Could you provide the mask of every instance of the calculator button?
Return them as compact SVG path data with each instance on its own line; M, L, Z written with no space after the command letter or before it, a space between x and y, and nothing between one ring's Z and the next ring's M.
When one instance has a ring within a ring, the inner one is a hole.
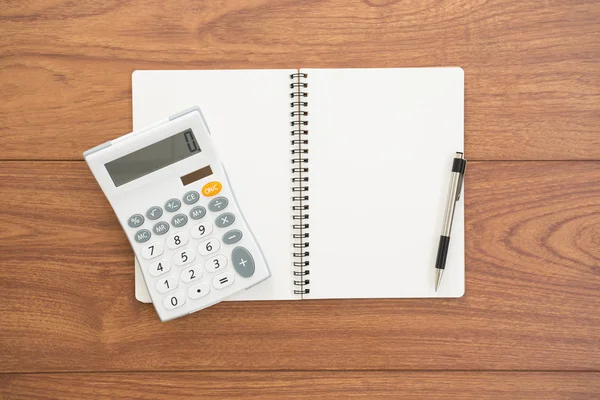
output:
M146 216L151 220L155 220L161 217L163 213L163 209L158 206L153 206L146 212Z
M222 228L230 226L235 220L235 216L231 213L224 213L217 217L215 221L217 227Z
M174 198L169 200L165 203L165 209L169 212L174 212L178 210L181 206L181 201L177 199Z
M174 227L180 227L184 226L187 222L188 221L188 217L184 214L176 214L172 219L172 223Z
M164 249L161 243L157 242L154 243L143 247L141 253L143 258L146 259L152 259L157 257L161 255L162 254Z
M135 241L139 243L143 243L149 240L151 236L151 232L150 231L146 229L143 229L136 232L135 237Z
M227 272L222 274L221 274L214 277L212 282L213 286L217 289L221 289L226 287L229 286L234 283L235 278L232 272Z
M208 205L209 210L213 212L217 212L222 210L226 208L228 204L228 199L225 197L220 196L210 201Z
M192 262L195 258L195 253L196 252L191 249L186 249L175 254L173 258L173 261L175 265L180 266L188 264Z
M169 261L165 259L150 264L149 269L150 274L155 277L163 274L171 270L171 265Z
M184 246L188 241L188 235L184 232L178 232L180 233L175 233L169 236L166 240L166 244L167 248L171 249L175 249L179 247Z
M203 195L206 196L212 196L216 195L220 192L222 188L222 184L220 182L216 181L212 181L203 186L202 190L201 190Z
M191 286L188 291L188 296L192 299L197 299L203 297L209 293L210 291L210 286L209 286L205 283L198 283L198 284Z
M201 267L199 266L194 266L187 268L182 271L181 276L182 281L188 283L195 280L199 279L202 275L203 271Z
M181 306L185 303L186 299L184 295L180 293L176 293L168 296L163 300L163 304L166 309L168 310L172 310Z
M242 277L247 278L251 277L255 271L255 264L252 256L246 248L242 247L236 247L232 253L232 260L233 266L237 273L241 275Z
M154 225L153 230L154 233L158 235L162 235L166 233L169 229L169 224L163 221L161 221Z
M189 191L191 192L187 192L183 197L183 199L184 203L190 205L196 203L199 199L199 193L196 191Z
M241 231L236 229L229 231L223 235L222 240L224 244L228 244L228 245L236 243L241 239L243 235Z
M192 227L191 232L192 237L196 239L198 239L208 235L213 231L213 227L211 223L207 222L203 222L205 223L198 224Z
M218 255L214 257L207 260L205 264L205 269L209 272L213 272L224 269L227 266L228 262L226 257L222 255Z
M144 223L145 219L141 214L135 214L130 217L129 216L128 223L129 227L136 228L140 226Z
M177 278L173 276L172 276L158 280L156 284L156 288L159 293L166 293L177 288L178 284L179 283Z
M204 207L200 206L197 206L191 209L189 214L192 219L197 220L203 218L206 214L206 210Z
M211 254L219 250L220 246L220 242L217 239L214 238L207 240L199 244L198 248L198 252L202 255L206 255Z

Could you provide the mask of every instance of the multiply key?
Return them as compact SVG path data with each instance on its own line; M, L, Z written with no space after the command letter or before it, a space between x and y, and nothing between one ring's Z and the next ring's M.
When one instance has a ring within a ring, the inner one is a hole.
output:
M235 220L235 216L231 213L225 213L221 215L216 219L215 223L217 227L222 228L230 226Z

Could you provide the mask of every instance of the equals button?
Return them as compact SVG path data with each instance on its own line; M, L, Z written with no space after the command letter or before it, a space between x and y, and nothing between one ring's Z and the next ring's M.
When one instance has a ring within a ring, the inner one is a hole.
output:
M235 280L233 273L229 272L227 272L222 274L218 275L213 278L213 286L217 289L222 289L234 283L234 278Z

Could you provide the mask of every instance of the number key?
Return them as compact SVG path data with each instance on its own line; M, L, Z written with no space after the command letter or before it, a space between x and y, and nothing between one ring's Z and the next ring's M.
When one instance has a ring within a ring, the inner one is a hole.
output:
M185 265L192 262L195 258L195 251L191 249L186 249L175 254L173 258L173 261L175 265L180 266Z
M142 248L141 253L143 258L146 259L151 259L155 258L159 256L163 253L164 249L161 243L157 242L155 242Z
M165 293L175 289L178 285L178 281L176 277L172 276L169 276L169 277L158 280L156 284L156 288L159 293Z
M175 249L182 246L186 245L188 241L188 235L184 232L180 232L171 235L167 238L166 243L167 248L171 249Z
M180 293L176 293L168 296L163 300L163 304L166 309L168 310L172 310L181 306L185 303L186 299L184 295Z
M209 272L215 272L215 271L224 269L227 266L228 262L226 257L222 255L218 255L214 257L207 260L205 264L205 269Z
M217 239L213 238L199 244L198 248L198 252L202 255L206 255L211 254L219 250L220 246L220 242Z
M212 232L213 228L212 224L208 222L203 222L205 223L198 224L192 227L191 230L191 234L193 238L198 239L208 235Z
M169 261L165 259L152 263L149 267L149 271L152 276L159 276L167 272L171 269L171 265Z
M181 276L181 280L187 283L188 283L201 277L203 272L200 266L193 266L187 268L182 271Z

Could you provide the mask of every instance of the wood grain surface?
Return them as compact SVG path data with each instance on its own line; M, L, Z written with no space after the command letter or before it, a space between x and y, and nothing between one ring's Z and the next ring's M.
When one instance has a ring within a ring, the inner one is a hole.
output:
M354 0L248 0L242 1L132 0L8 0L0 5L0 252L0 399L85 398L258 398L263 399L540 398L596 399L600 397L600 7L598 0ZM83 150L131 131L131 73L137 69L188 69L342 67L408 67L458 65L465 70L465 151L471 162L466 181L466 295L460 299L389 299L288 302L223 303L185 318L162 325L151 308L133 298L132 253L106 199L81 158Z
M205 398L213 400L238 399L284 400L293 399L363 399L367 400L392 399L450 399L463 400L469 397L480 399L592 399L600 390L600 373L555 373L481 372L399 372L372 371L350 372L330 371L304 372L281 372L271 371L267 373L234 371L228 372L124 373L90 374L46 374L0 375L0 398L32 400L47 398L48 389L52 390L55 397L62 399L103 399L116 397L134 399L176 399Z
M133 295L132 253L114 214L84 162L1 162L0 167L0 197L19 207L1 207L0 254L0 281L0 333L3 355L0 372L157 370L360 369L553 370L600 370L600 184L600 162L472 162L466 182L466 295L459 299L387 299L284 302L222 303L185 318L162 324L151 306L137 302Z
M0 133L1 159L81 159L82 151L131 130L131 73L137 69L190 69L257 68L459 66L465 69L466 103L465 153L473 160L600 160L600 3L596 0L526 0L434 0L412 1L371 0L359 1L261 0L240 2L175 0L103 1L92 0L68 1L5 1L0 9Z

